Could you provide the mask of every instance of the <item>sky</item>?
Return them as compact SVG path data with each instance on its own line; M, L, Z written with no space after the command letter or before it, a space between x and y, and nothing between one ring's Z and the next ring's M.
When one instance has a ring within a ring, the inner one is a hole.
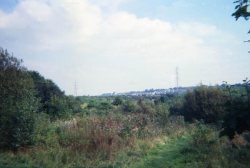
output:
M231 15L234 10L233 0L204 0L200 1L196 0L0 0L0 46L6 49L16 57L24 60L24 64L28 69L37 71L45 77L53 80L67 94L74 94L76 82L77 88L77 95L96 95L104 93L121 92L154 88L168 88L176 86L176 76L175 71L177 66L179 73L179 86L195 86L201 83L209 85L221 84L223 80L232 83L238 83L250 75L250 56L248 52L250 48L249 43L242 42L249 39L248 31L250 26L248 21L241 19L237 23Z

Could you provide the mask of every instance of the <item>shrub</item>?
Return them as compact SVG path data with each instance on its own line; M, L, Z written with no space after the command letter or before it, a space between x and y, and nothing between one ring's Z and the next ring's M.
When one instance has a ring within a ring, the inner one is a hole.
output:
M33 80L27 72L25 68L21 66L21 61L12 56L10 56L8 52L0 49L0 108L0 148L8 148L16 151L19 147L31 144L34 131L34 124L35 120L34 115L37 112L38 102L35 96Z
M59 142L61 146L75 152L81 153L85 153L87 158L96 158L98 157L103 160L109 159L122 145L122 140L118 135L121 129L121 122L119 118L107 117L91 117L84 119L72 120L61 124L57 131L59 135ZM123 144L124 142L126 140L123 140Z
M221 89L214 87L201 86L197 88L192 92L187 93L185 97L184 107L184 114L183 114L186 120L191 121L196 119L197 120L202 120L206 123L216 123L222 120L223 120L224 117L226 113L225 104L225 97L223 92Z
M123 102L122 98L120 97L115 97L115 98L112 103L112 104L117 106L122 104Z
M127 100L123 105L123 111L126 112L135 112L139 109L138 108L135 103L129 100Z

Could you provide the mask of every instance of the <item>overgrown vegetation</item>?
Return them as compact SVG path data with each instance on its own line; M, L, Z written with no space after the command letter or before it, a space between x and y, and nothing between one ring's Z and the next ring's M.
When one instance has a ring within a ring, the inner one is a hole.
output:
M0 148L3 148L15 150L22 146L31 145L32 143L32 136L34 132L34 116L37 111L38 102L35 96L34 84L32 79L25 68L21 65L21 61L12 56L5 50L0 49L0 112Z
M66 96L53 81L46 79L37 72L30 71L21 65L22 61L11 56L6 50L0 49L0 56L0 167L249 167L250 153L249 146L250 136L250 86L248 78L242 84L230 85L226 83L220 86L198 86L183 94L169 94L158 96L136 96L132 97L126 96L93 97L87 96Z

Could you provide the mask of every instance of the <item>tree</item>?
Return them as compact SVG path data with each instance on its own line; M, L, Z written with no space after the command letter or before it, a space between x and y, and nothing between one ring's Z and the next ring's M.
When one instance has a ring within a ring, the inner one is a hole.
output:
M250 12L248 12L248 8L250 1L248 0L237 0L233 2L236 4L235 9L236 11L231 15L234 16L237 21L240 17L246 18L244 19L248 20L250 16Z
M223 120L224 117L226 113L225 104L224 94L223 91L218 88L204 86L200 86L193 91L186 94L185 98L184 107L183 106L184 111L183 116L184 114L185 119L189 121L196 120L202 120L206 123L216 123Z
M117 106L122 104L123 102L122 98L120 97L115 97L115 98L112 103L112 104Z
M136 104L130 100L128 100L124 102L122 106L124 107L122 107L124 112L136 112L138 110L138 106L136 106Z
M34 132L35 113L37 112L38 102L35 96L34 85L33 81L25 67L21 66L22 61L10 55L7 50L0 49L0 148L8 148L14 150L16 150L18 147L28 145L32 143L32 139Z
M235 133L239 133L239 134L245 131L250 131L250 81L246 78L247 79L243 80L243 84L239 84L235 86L227 85L226 85L227 90L229 96L228 100L226 104L226 108L227 108L229 113L226 115L222 126L224 130L220 133L222 136L225 135L229 136L230 138L234 138Z
M28 71L31 76L34 82L36 92L36 96L40 101L41 105L39 111L40 112L44 112L48 114L49 114L50 118L54 120L54 119L66 116L70 113L72 112L71 106L73 106L74 105L70 103L76 103L68 100L70 99L66 97L64 93L52 80L46 79L36 71ZM78 110L80 107L80 105L78 105Z
M236 21L241 17L245 18L245 20L248 20L250 16L250 12L248 10L249 5L250 1L250 0L237 0L233 2L236 4L235 9L236 10L232 15L234 18L235 16ZM250 40L246 40L248 41L244 41L246 42L250 42ZM250 33L250 30L247 32ZM249 52L250 54L250 51L248 51Z

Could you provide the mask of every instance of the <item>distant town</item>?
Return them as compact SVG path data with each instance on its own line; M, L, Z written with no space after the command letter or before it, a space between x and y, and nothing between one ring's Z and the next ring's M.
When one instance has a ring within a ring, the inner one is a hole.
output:
M143 91L134 91L119 93L114 92L112 93L105 93L100 96L159 96L167 94L181 94L185 93L190 90L190 91L195 87L174 87L176 88L160 89L146 89Z

